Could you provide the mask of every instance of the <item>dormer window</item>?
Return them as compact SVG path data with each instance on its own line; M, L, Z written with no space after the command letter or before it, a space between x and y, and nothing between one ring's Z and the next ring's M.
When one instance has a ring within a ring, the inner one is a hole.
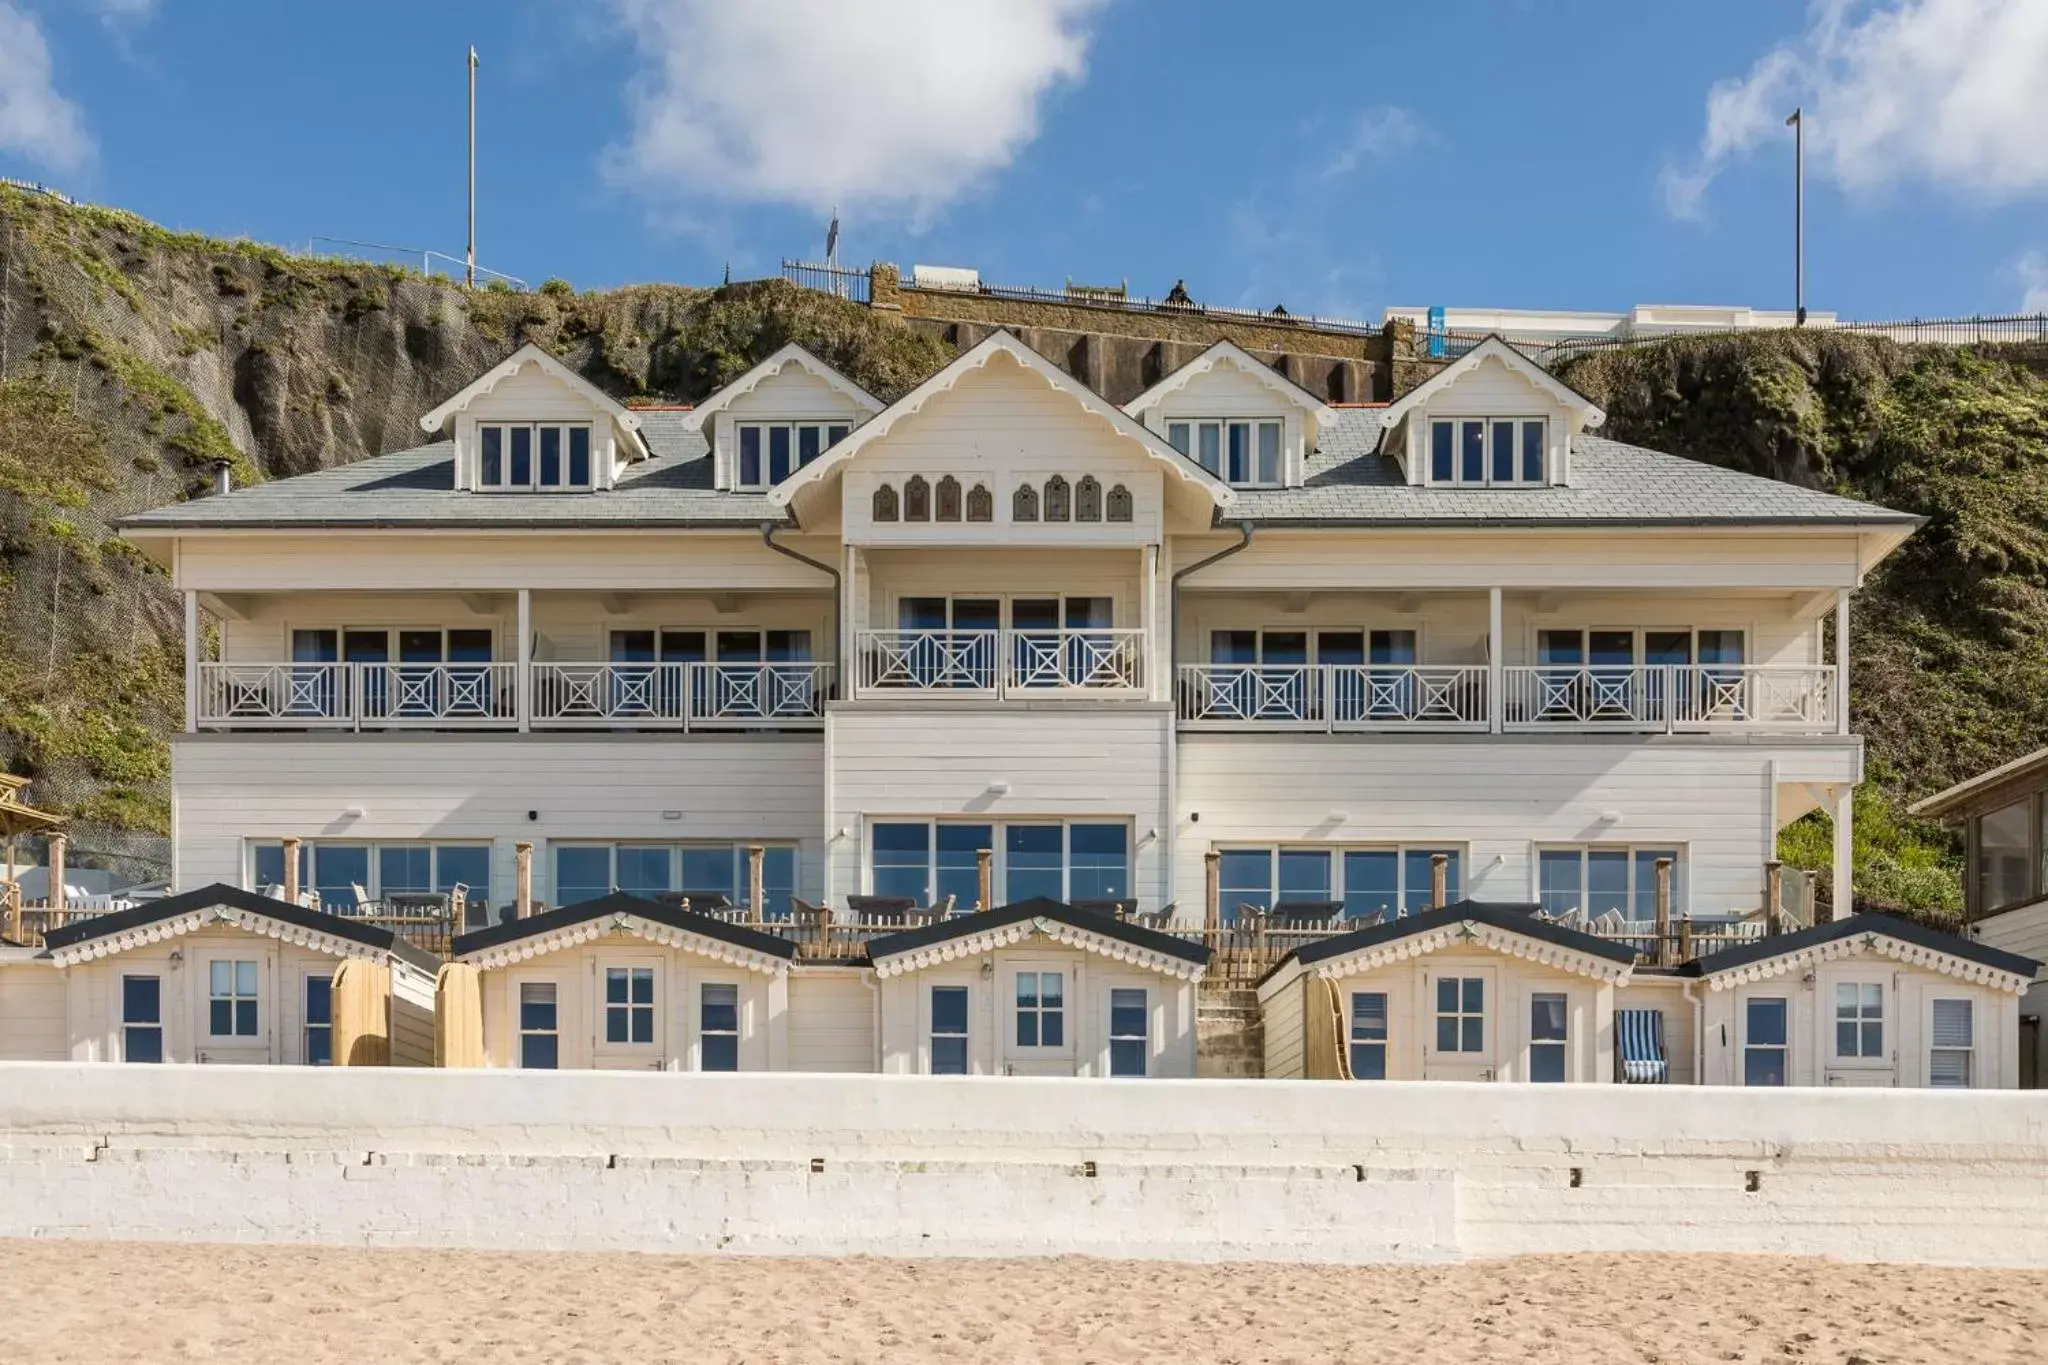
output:
M1283 421L1276 419L1225 419L1190 421L1168 420L1167 427L1168 442L1183 454L1192 456L1207 470L1234 487L1280 486L1282 482Z
M736 423L737 476L736 485L739 489L762 490L780 483L848 434L849 426L843 423L750 423Z
M586 490L593 486L591 427L586 424L525 424L479 423L476 428L478 447L478 488L483 491Z
M1538 418L1486 418L1435 419L1430 425L1429 482L1438 485L1476 487L1539 486L1548 483L1546 467L1547 420Z

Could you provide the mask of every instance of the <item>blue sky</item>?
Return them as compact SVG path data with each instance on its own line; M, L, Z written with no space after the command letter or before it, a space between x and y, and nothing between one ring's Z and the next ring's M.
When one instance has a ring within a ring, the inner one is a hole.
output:
M1649 301L1790 306L1791 106L1809 109L1808 306L1862 319L2048 308L2048 2L2038 0L1755 0L1445 0L1434 4L1202 4L1157 0L597 0L571 5L492 0L354 0L347 8L251 0L0 0L0 174L31 178L180 227L296 244L321 235L461 252L464 231L463 50L481 51L480 262L533 282L560 275L583 287L773 274L781 256L816 256L829 209L842 205L842 259L971 265L998 282L1118 281L1155 296L1179 277L1205 301L1370 318L1388 304L1611 308Z

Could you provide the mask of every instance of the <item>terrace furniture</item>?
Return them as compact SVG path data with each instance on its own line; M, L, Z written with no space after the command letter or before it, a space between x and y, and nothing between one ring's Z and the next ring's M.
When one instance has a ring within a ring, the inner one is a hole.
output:
M1343 922L1343 927L1351 929L1359 929L1377 927L1384 921L1385 911L1376 909L1359 915L1353 916Z
M1329 929L1339 926L1343 915L1343 902L1332 900L1283 900L1275 903L1265 915L1267 928L1306 929Z
M854 920L859 924L909 927L921 921L916 900L910 897L889 897L849 894L846 899L848 908Z
M1616 1056L1621 1082L1628 1084L1665 1084L1668 1080L1668 1065L1664 1044L1662 1011L1653 1009L1622 1009L1615 1012L1617 1048Z
M1592 932L1607 937L1619 936L1623 931L1625 922L1619 910L1609 909L1592 921Z

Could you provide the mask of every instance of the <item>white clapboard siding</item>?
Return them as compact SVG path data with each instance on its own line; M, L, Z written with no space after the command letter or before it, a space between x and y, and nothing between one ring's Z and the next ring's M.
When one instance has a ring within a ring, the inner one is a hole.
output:
M1178 743L1180 834L1175 861L1176 900L1185 915L1198 916L1204 892L1203 853L1210 847L1281 844L1338 847L1379 843L1427 843L1464 849L1465 892L1474 899L1526 903L1536 898L1535 844L1616 842L1680 846L1683 903L1701 910L1753 908L1760 903L1762 866L1776 842L1771 827L1772 761L1779 762L1779 781L1848 781L1854 772L1855 740L1767 746L1711 740L1580 737L1558 741L1487 737L1439 741L1313 736L1187 734Z
M815 1072L870 1072L877 1069L877 995L872 979L864 969L845 967L800 967L791 974L788 995L789 1070Z
M1426 416L1526 416L1562 420L1567 410L1555 395L1541 387L1497 357L1489 356L1431 397L1423 410Z
M631 734L591 736L520 735L206 735L182 737L173 745L173 782L179 797L175 841L179 886L244 882L244 840L306 839L494 841L493 897L502 904L512 897L516 840L533 841L535 896L552 902L549 840L600 840L657 842L755 840L798 843L800 895L819 892L823 786L822 741L816 733L730 737Z
M67 1015L67 987L64 975L47 961L0 962L0 1061L63 1061L70 1057Z
M865 704L836 711L828 717L833 822L851 834L832 843L831 892L835 898L865 889L866 822L896 817L1001 819L1071 817L1131 820L1135 843L1135 893L1149 901L1165 893L1159 854L1171 827L1163 808L1172 717L1164 708L1143 704L953 706L932 699L899 705Z
M1304 1075L1304 991L1317 984L1313 977L1295 974L1263 1000L1261 1009L1265 1068L1264 1077L1282 1079L1299 1078Z

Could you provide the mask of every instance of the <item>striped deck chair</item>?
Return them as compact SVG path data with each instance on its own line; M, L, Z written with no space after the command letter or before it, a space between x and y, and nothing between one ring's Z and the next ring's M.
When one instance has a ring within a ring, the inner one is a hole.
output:
M1615 1012L1618 1063L1623 1084L1665 1084L1669 1078L1664 1040L1662 1011L1654 1009L1623 1009Z

